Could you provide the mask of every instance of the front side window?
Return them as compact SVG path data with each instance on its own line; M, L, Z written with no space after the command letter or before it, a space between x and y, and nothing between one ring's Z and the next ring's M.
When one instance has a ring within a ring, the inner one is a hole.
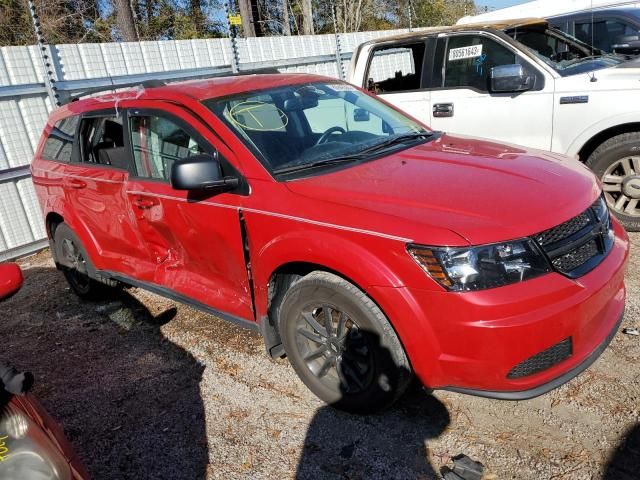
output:
M421 88L422 70L425 51L425 45L423 41L415 44L390 46L376 49L373 53L367 74L368 89L377 93L387 93L417 90Z
M431 134L422 126L398 111L386 105L348 84L337 82L290 85L266 90L256 93L247 93L220 98L214 98L204 102L225 124L231 128L256 156L276 177L281 174L332 164L337 162L352 163L368 160L393 149L404 148L425 140Z
M138 176L142 177L165 180L169 180L173 163L180 159L204 153L201 143L177 124L168 118L152 115L134 115L130 117L130 134L135 166Z
M79 120L79 116L71 116L58 121L54 126L45 142L42 153L42 157L47 160L53 160L68 163L71 159L73 148L74 138Z
M488 92L490 71L492 67L518 63L518 59L515 53L511 50L488 37L479 35L458 35L449 37L444 59L445 65L444 88L468 88L478 90L482 92Z

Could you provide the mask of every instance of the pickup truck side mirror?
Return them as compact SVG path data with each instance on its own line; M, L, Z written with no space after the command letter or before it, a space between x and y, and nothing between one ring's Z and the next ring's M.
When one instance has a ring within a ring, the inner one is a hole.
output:
M502 65L491 68L490 79L490 89L492 93L515 92L520 92L532 89L534 85L534 76L525 75L523 66L519 64L513 64L511 65Z
M200 154L181 159L172 164L170 181L173 189L180 190L188 190L192 191L196 190L219 193L233 189L239 186L240 180L236 177L223 177L220 161L217 154L214 156L207 154Z

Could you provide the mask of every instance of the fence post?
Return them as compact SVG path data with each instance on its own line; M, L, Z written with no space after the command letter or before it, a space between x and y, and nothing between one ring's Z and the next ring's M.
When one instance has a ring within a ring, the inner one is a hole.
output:
M42 63L43 69L44 83L49 97L54 107L61 107L61 102L57 87L55 86L56 80L54 74L53 53L50 47L46 45L42 30L40 21L34 4L32 0L28 0L28 5L34 31L37 40L36 44Z
M237 27L231 24L230 15L231 15L232 5L231 4L233 0L229 0L224 3L225 7L226 19L227 25L229 29L229 33L231 46L231 65L232 73L235 74L239 73L239 67L240 61L238 48L236 36L237 34ZM234 12L235 14L235 7Z
M334 3L332 1L332 9L331 7L332 14L332 18L334 27L335 45L336 45L335 52L336 61L338 72L339 78L344 81L346 77L342 60L342 52L339 32L338 34L336 15L336 8Z

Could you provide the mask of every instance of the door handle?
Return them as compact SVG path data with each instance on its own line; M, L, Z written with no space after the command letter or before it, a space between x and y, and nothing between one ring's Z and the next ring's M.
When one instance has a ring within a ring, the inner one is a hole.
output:
M454 103L439 103L433 105L433 117L452 117L454 114Z
M70 188L79 189L85 188L87 186L86 182L83 181L78 179L72 178L67 181L67 184Z
M141 209L148 209L158 204L157 201L147 198L145 198L139 197L133 200L133 204L137 207Z

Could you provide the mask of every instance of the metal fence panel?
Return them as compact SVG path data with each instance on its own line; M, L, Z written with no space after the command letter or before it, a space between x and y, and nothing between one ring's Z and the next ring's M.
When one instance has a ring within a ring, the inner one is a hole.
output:
M46 234L40 209L27 168L35 150L52 104L45 86L45 74L38 46L0 48L0 261L32 251L46 245ZM232 56L231 39L223 38L174 41L154 41L50 46L47 52L51 54L52 71L58 87L66 91L76 85L77 89L110 85L114 82L138 81L144 77L153 78L153 74L169 79L194 78L231 70ZM300 72L313 73L339 78L339 71L336 62L336 37L332 35L317 35L236 39L240 69L248 70L260 67L271 66L283 72ZM371 39L404 32L408 30L387 31L340 34L340 47L344 58L348 58L358 44ZM343 60L345 72L348 61Z

